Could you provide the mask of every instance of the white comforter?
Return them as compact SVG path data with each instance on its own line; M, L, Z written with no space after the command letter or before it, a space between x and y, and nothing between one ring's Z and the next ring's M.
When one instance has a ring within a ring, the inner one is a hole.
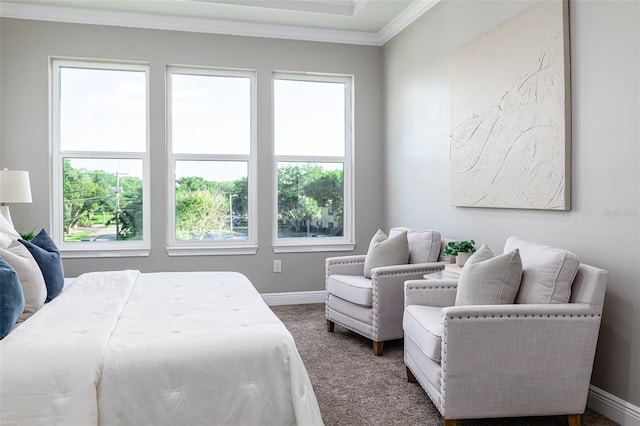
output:
M266 305L247 278L236 272L205 272L141 274L135 270L84 274L75 283L0 342L0 425L136 425L311 425L322 424L319 408L309 379L290 333Z

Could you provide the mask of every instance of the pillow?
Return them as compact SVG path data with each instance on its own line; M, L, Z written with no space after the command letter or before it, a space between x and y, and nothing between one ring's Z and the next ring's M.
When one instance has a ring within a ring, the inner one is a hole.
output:
M17 322L23 321L32 315L43 306L47 293L46 287L43 276L37 264L29 250L17 241L12 241L8 248L0 248L0 256L14 269L17 274L21 284L25 300L25 306L23 311Z
M407 232L402 232L393 237L387 238L383 231L378 230L371 240L364 264L364 276L371 279L371 270L378 267L405 264L407 263L409 256L409 252L407 236Z
M25 306L25 300L21 284L15 271L1 256L0 258L0 339L3 339L11 330L22 313Z
M46 303L58 296L61 292L64 285L64 273L60 253L54 242L43 228L30 242L20 239L19 242L23 244L30 252L37 263L42 273L47 290L47 294Z
M439 232L434 230L415 230L410 228L400 227L395 227L390 230L389 237L393 237L402 232L406 232L408 241L409 251L409 258L408 263L412 264L437 262L440 256L441 242L441 236Z
M523 266L523 274L521 286L516 299L516 303L567 303L570 297L571 287L579 266L579 261L576 255L569 251L531 242L515 237L509 237L505 244L505 252L519 249Z
M480 305L513 304L520 286L522 275L522 264L518 249L496 257L486 245L482 245L466 262L463 268L458 281L458 289L456 294L455 305Z

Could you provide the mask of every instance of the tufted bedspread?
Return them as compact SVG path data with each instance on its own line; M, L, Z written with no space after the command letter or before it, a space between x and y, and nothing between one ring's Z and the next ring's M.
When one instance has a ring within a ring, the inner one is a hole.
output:
M322 425L322 420L313 389L292 337L283 324L270 310L247 278L242 274L230 272L142 273L135 271L85 273L59 296L22 324L0 342L0 425L98 425L102 426L121 425Z

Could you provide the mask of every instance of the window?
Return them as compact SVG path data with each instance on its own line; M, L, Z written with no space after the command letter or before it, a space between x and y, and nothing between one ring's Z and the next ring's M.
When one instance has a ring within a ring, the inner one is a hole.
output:
M149 207L148 104L148 67L142 64L120 63L107 63L53 59L52 64L52 167L53 219L52 230L54 239L65 256L93 256L100 250L100 256L145 255L149 253Z
M170 255L205 254L239 254L256 252L254 171L255 133L255 72L177 67L169 67L167 85L169 156L170 181L168 186L169 212L168 248Z
M276 251L325 250L349 250L353 248L352 214L352 81L350 77L338 76L303 75L278 73L274 75L273 87L274 105L273 115L276 223L274 227L274 246Z

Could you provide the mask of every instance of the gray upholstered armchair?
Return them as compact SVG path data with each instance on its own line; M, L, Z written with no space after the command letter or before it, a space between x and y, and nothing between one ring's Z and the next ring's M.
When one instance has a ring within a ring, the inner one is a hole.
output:
M372 340L374 354L378 356L382 355L384 341L403 338L402 324L404 291L404 282L408 280L422 278L425 274L441 270L444 266L441 256L443 248L439 232L430 230L414 230L407 228L393 228L390 233L390 237L406 230L409 247L409 264L386 266L371 269L371 279L364 276L365 255L334 257L326 259L326 310L327 330L333 333L335 322ZM444 238L445 242L452 241Z
M457 280L412 280L405 283L404 343L408 380L419 382L442 415L445 425L455 425L457 419L557 415L568 415L569 425L579 425L585 408L603 307L607 276L606 271L578 262L577 257L569 252L510 237L505 246L505 254L518 248L523 271L515 303L494 305L455 305L458 290L462 287L463 275ZM466 278L473 279L470 271ZM484 283L471 281L477 286Z

